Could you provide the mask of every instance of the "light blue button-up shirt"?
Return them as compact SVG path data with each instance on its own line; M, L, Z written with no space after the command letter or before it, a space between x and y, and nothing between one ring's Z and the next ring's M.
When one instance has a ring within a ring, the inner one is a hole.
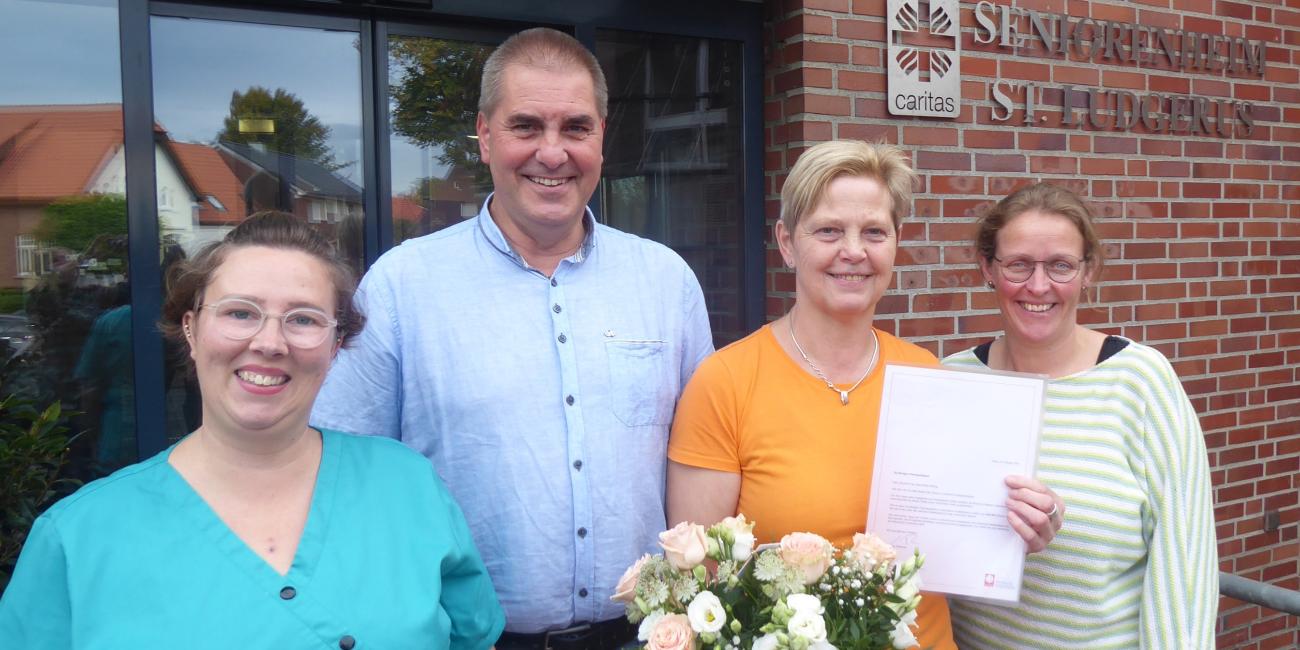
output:
M623 606L609 600L623 571L643 553L655 551L658 533L665 527L664 498L665 449L676 400L697 364L714 349L700 284L686 262L665 246L596 223L588 211L586 241L574 255L560 262L551 279L526 266L488 214L487 201L477 217L433 234L405 242L382 256L365 277L357 298L369 321L352 347L340 353L315 404L311 423L346 431L398 438L429 458L462 507L505 611L509 632L529 633L622 616Z

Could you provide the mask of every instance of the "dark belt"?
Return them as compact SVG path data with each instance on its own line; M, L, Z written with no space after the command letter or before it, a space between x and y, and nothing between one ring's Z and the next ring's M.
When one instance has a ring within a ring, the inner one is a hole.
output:
M618 618L594 623L580 623L568 628L533 634L503 633L495 645L498 650L615 650L635 639L638 628L623 618Z

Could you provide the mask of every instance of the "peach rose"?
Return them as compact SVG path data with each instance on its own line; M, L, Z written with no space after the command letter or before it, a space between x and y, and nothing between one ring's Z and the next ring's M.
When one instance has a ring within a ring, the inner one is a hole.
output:
M628 603L632 602L635 597L635 591L638 583L639 575L643 566L652 557L648 554L645 554L626 570L616 585L614 594L611 598L612 601Z
M854 561L864 572L871 572L881 565L894 563L897 554L893 547L877 536L869 533L856 533L853 538L853 544L851 550L854 555Z
M702 563L706 557L708 546L708 540L705 528L699 525L686 522L682 522L672 529L659 534L660 545L664 550L664 556L674 567L680 570L691 570Z
M831 564L833 547L827 540L815 533L789 533L780 541L780 552L782 560L795 567L802 573L804 584L813 584L824 574Z
M695 634L690 625L688 617L682 614L671 614L660 617L651 631L647 645L647 650L690 650L693 646Z

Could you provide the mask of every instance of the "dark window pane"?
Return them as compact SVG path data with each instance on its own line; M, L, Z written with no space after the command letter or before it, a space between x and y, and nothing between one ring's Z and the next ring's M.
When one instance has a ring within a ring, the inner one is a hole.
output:
M494 46L468 42L415 36L393 36L389 38L390 138L394 243L441 229L477 214L492 185L487 167L479 161L478 143L474 136L482 66Z
M0 396L19 396L42 408L56 401L80 414L64 418L71 432L84 432L68 450L66 475L88 480L136 460L131 320L127 280L128 258L117 2L113 0L42 1L4 0L0 28L0 120ZM12 407L0 413L7 427L19 419ZM5 476L7 486L19 478Z
M607 77L610 95L603 178L599 194L602 218L612 226L663 242L683 256L701 280L717 344L723 345L744 335L742 276L743 175L741 74L742 46L740 42L601 30L597 32L597 56Z
M335 242L340 252L360 274L363 264L363 204L362 131L359 35L355 32L155 16L151 21L154 85L154 106L158 144L157 191L165 274L168 260L194 255L205 243L217 241L251 213L271 209L288 212L311 224ZM199 425L200 398L183 349L168 350L167 432L173 440Z

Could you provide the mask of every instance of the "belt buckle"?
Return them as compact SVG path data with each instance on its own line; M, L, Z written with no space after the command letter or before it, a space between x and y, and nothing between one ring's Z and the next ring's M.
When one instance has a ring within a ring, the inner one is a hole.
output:
M543 634L542 650L552 650L550 643L551 637L568 634L573 634L581 632L589 631L593 628L589 622L572 627L558 630L549 630Z

